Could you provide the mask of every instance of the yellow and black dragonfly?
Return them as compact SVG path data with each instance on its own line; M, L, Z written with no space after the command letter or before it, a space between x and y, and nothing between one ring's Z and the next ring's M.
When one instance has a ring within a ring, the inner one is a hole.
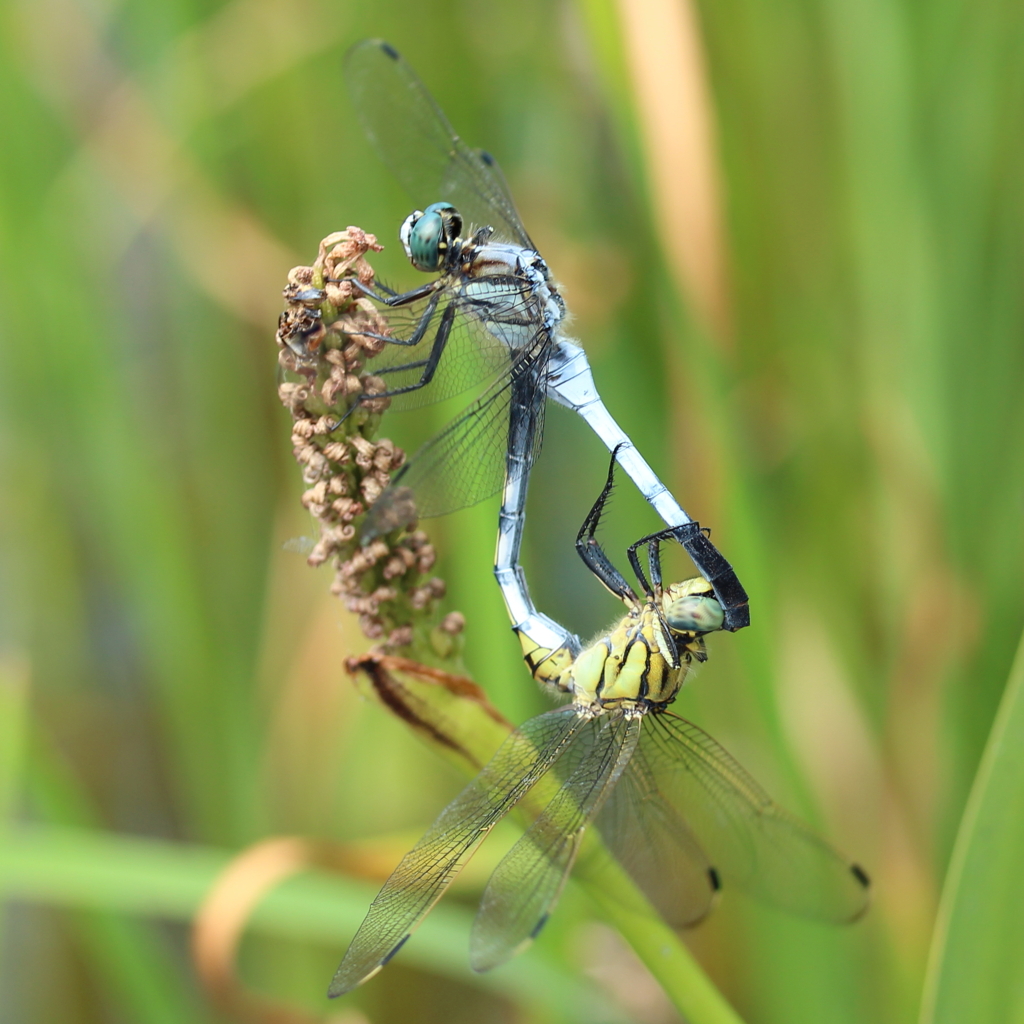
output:
M795 914L834 923L852 922L867 908L869 883L866 873L797 819L778 807L749 775L712 737L669 710L693 662L706 660L704 635L722 628L723 612L708 581L700 577L664 586L658 545L673 536L671 529L640 539L628 549L628 558L644 595L639 597L596 541L596 530L613 485L614 455L606 484L579 531L576 547L590 570L625 603L628 612L610 631L573 658L565 647L546 651L520 633L528 665L539 682L571 697L570 703L532 719L513 732L482 771L449 805L398 866L375 899L333 979L328 994L339 997L378 972L397 953L492 828L521 802L542 792L546 801L525 833L500 862L486 886L471 934L471 966L488 970L516 955L538 935L559 897L591 822L595 824L605 847L631 875L652 905L675 927L690 925L707 915L720 889L734 886ZM648 572L640 562L642 548L648 549Z

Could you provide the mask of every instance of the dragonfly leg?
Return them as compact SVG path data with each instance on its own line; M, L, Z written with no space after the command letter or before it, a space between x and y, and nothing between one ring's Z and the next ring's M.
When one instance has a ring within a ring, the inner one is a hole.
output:
M426 297L432 293L439 291L439 278L428 283L403 293L395 293L392 289L380 286L386 294L380 294L355 278L343 278L367 297L383 305L393 308L398 308L414 302Z
M402 338L370 332L361 332L357 336L366 337L387 342L394 345L404 347L415 347L422 341L436 312L441 296L440 292L435 292L426 305L412 334L407 338ZM405 368L403 367L392 367L391 371ZM379 301L379 297L373 296Z
M588 513L577 535L576 542L576 549L584 563L612 594L629 603L637 601L635 593L621 573L611 562L596 537L596 532L605 507L614 487L614 474L618 449L612 451L612 457L606 482L597 500ZM640 575L641 582L646 592L646 580Z
M633 543L627 550L627 557L644 590L648 595L661 593L663 581L660 552L660 543L665 540L677 540L681 542L692 533L701 532L698 524L692 523L680 528L668 528L641 538ZM648 560L651 580L648 584L639 559L638 549L646 545L648 549Z
M563 339L554 344L548 366L547 393L554 400L582 416L610 451L616 452L616 459L649 503L668 526L693 560L699 572L710 582L725 613L724 629L732 631L749 625L749 612L745 590L729 564L677 502L606 408L597 390L586 355L580 347Z
M714 550L707 538L710 531L700 527L698 523L692 522L681 527L670 527L641 538L629 546L627 555L635 573L642 576L642 570L637 552L640 547L647 546L651 584L655 591L660 590L663 582L660 553L660 543L667 540L676 540L689 552L691 546L699 551L701 547L694 542L697 537L701 538ZM701 556L703 562L710 562L706 554Z
M449 304L444 310L427 359L382 369L380 373L395 372L422 367L420 378L414 383L400 387L377 392L365 392L357 396L356 402L342 415L331 429L335 430L365 401L390 398L417 390L429 384L433 378L450 336L455 314L455 307ZM438 298L434 298L428 307L414 333L408 341L389 338L383 340L404 345L414 345L419 343L436 308Z
M360 398L372 399L389 398L417 390L429 384L433 378L450 336L456 310L455 305L449 305L444 310L427 359L421 360L382 370L381 373L394 372L422 367L421 376L415 383L362 396Z
M631 567L641 586L645 594L649 596L655 592L652 586L648 581L637 554L637 548L643 544L642 539L629 546L627 550L627 557Z

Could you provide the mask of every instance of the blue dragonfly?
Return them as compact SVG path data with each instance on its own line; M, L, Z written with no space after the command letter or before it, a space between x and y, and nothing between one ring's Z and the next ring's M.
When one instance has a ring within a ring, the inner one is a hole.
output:
M431 279L407 292L355 284L383 308L389 322L385 348L366 368L384 382L386 390L362 398L388 397L399 409L443 400L477 387L480 392L452 422L414 454L371 508L362 531L366 540L421 518L452 512L502 491L495 571L514 629L546 648L565 647L573 655L580 650L580 640L534 607L519 560L530 471L541 447L548 398L576 412L587 422L693 560L723 609L723 628L736 631L749 623L747 596L731 566L678 503L609 412L599 394L584 350L562 333L567 309L548 267L523 226L499 166L488 152L467 146L457 134L410 65L385 41L370 39L356 44L345 57L345 78L364 131L387 166L416 202L429 202L406 217L398 234L411 264Z

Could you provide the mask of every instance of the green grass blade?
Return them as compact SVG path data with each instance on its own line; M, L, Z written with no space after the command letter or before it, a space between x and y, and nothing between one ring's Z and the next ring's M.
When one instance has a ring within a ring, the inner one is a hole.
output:
M215 848L130 837L92 830L42 826L17 830L0 849L0 874L5 880L7 894L18 899L71 909L116 911L128 915L190 921L232 854ZM479 976L468 967L467 947L471 913L449 907L436 908L416 938L402 954L405 962L508 997L523 1005L537 1003L571 1021L619 1022L624 1019L620 1011L601 1003L585 985L538 955L524 958L502 970ZM289 880L269 894L251 918L251 932L264 936L329 943L340 951L358 926L374 893L373 887L324 873L312 872Z
M29 688L29 667L22 658L4 654L0 659L0 845L4 840L11 820L16 809L22 775ZM0 911L2 911L3 879L0 874ZM3 926L3 917L0 913L0 930Z
M156 923L131 913L121 913L117 898L107 898L103 884L98 885L95 898L83 904L72 900L65 904L45 899L41 902L73 911L67 917L73 934L105 996L112 997L132 1021L142 1024L171 1024L183 1020L205 1024L209 1019L193 986L183 982L186 975L166 933ZM23 783L30 809L53 824L25 833L23 824L12 821L0 847L0 877L5 897L22 900L26 895L17 867L8 875L7 866L16 864L23 837L29 834L56 837L93 836L98 815L87 793L52 746L32 733L28 722L23 742L25 766ZM54 873L48 884L58 887L74 883L83 848L74 842L63 844L58 840L55 847L72 859L55 858L39 847L36 871ZM120 883L112 874L109 888L116 889ZM62 1012L49 1005L41 1013ZM119 862L116 856L110 863L118 871Z
M1024 641L1022 637L996 718L960 826L944 888L925 987L921 1024L1001 1024L1024 1020L1024 991L1020 982L1024 945L1024 748Z
M29 668L22 658L10 656L0 656L0 829L5 830L16 809L22 774L28 707L29 681Z

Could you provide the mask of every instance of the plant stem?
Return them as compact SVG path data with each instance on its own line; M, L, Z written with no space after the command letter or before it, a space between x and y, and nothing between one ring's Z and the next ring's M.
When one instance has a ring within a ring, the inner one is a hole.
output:
M577 867L575 876L599 909L602 917L620 933L658 982L674 1006L689 1024L743 1024L742 1020L704 971L674 930L670 928L643 896L633 882L617 864L605 856L584 859Z

